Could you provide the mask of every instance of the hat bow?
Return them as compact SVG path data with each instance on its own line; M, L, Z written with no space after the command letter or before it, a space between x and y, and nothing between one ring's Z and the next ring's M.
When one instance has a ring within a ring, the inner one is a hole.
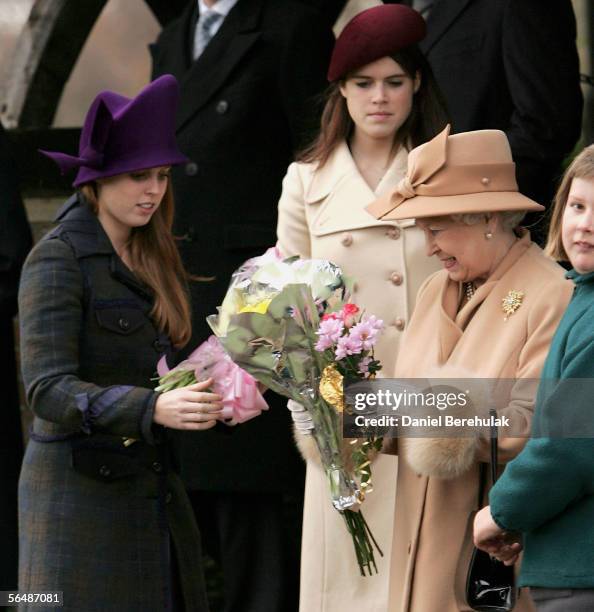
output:
M418 195L416 188L424 183L445 165L447 141L450 131L450 124L437 136L423 145L422 155L419 155L409 167L406 176L402 178L395 189L382 196L366 207L367 211L376 218L381 219L399 206L405 201Z

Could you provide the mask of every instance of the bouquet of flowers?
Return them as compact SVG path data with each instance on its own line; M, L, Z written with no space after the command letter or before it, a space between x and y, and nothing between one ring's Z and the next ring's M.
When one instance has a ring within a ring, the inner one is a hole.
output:
M268 406L259 390L253 377L234 363L225 351L217 338L213 334L176 367L170 371L164 356L158 361L157 369L159 376L159 385L155 390L163 392L176 388L187 386L213 377L212 391L222 396L223 409L222 414L225 424L234 425L244 422L261 414L262 410L268 410Z
M381 367L373 356L373 347L383 323L373 316L363 316L356 305L348 302L350 282L336 265L324 260L282 259L276 249L270 249L264 255L247 261L234 274L218 315L212 315L207 319L215 334L234 362L272 390L303 405L311 417L314 426L313 433L328 480L333 505L342 515L353 540L361 575L377 570L374 557L374 546L382 554L361 512L355 511L371 487L370 453L380 448L381 440L372 437L367 439L352 452L353 468L348 471L342 455L341 413L345 408L343 401L343 382L373 376Z

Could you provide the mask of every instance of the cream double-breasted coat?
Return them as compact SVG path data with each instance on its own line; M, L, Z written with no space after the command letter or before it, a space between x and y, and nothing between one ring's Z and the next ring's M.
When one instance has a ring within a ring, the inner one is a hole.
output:
M423 235L412 220L384 222L376 220L364 208L380 194L395 187L406 171L407 151L400 150L374 192L359 174L346 143L341 143L321 169L315 164L293 163L288 169L279 206L278 245L283 254L326 259L334 262L356 281L353 299L360 307L384 320L386 326L376 349L376 356L382 361L384 375L389 376L392 372L400 340L411 315L416 294L424 280L437 269L437 264L425 256ZM385 455L373 462L374 491L368 496L362 508L369 524L384 553L378 561L379 574L369 577L360 577L351 540L341 517L331 505L325 475L315 460L307 462L302 548L300 610L304 612L354 612L359 610L385 612L389 609L389 578L397 464L396 458Z
M449 280L446 271L439 271L429 279L419 293L414 314L401 345L394 376L404 378L435 376L437 366L443 367L449 378L473 376L492 379L535 379L539 377L553 335L572 293L572 283L565 279L562 268L547 258L526 232L515 244L487 282L480 286L471 300L458 313L461 285ZM406 454L412 451L405 440L400 442L396 506L391 565L391 604L388 612L459 612L454 595L455 582L465 577L462 571L456 578L456 568L469 514L476 506L478 493L479 461L489 462L488 442L484 440L477 447L475 459L460 477L449 479L421 476L408 463ZM512 418L527 433L530 428L534 398L521 384L513 389L507 408L500 412ZM499 439L499 462L504 463L521 451L526 438ZM506 321L501 301L513 290L524 292L522 304ZM514 611L520 612L533 609L528 594L523 594ZM454 460L435 446L433 464Z

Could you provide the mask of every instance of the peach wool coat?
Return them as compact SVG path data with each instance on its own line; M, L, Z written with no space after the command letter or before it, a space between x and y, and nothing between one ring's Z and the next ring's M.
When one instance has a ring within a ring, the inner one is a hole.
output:
M396 378L433 377L437 368L441 368L448 378L477 377L495 379L535 379L539 377L553 335L572 293L571 283L565 279L562 268L545 256L524 229L522 236L513 246L493 273L460 310L461 285L450 280L445 270L437 272L426 281L419 293L415 310L400 348L395 370ZM465 580L465 572L456 570L470 512L476 508L479 483L479 461L489 461L489 442L485 439L422 439L390 441L385 450L399 451L397 495L390 574L391 601L390 612L459 612L455 597L455 581ZM529 432L533 408L535 385L518 384L512 388L507 406L498 412L513 419L520 431ZM526 438L500 437L499 442L499 463L505 463L521 451ZM501 302L511 290L522 291L525 295L520 306L506 321ZM533 609L529 594L523 591L515 610L519 612Z
M385 328L376 348L376 356L382 361L384 375L389 376L393 370L397 349L412 312L415 296L423 281L437 269L437 264L424 255L424 236L412 220L383 222L377 220L364 209L379 195L395 187L406 171L408 151L400 149L374 192L362 178L352 158L347 144L342 142L323 167L308 163L292 163L284 180L278 219L278 245L283 254L325 259L334 262L356 281L353 299L363 310L384 320ZM397 461L395 457L383 455L373 462L374 491L368 495L362 507L369 524L384 553L384 558L377 558L379 574L369 577L360 576L351 539L340 515L331 505L326 478L320 466L314 441L308 436L297 435L300 448L307 461L302 547L300 608L302 612L344 612L357 609L385 612L389 609L389 573L394 510Z

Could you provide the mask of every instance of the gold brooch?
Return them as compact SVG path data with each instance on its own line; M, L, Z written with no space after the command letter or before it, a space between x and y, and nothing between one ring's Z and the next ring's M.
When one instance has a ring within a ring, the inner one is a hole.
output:
M511 290L508 294L502 301L502 308L505 315L504 320L506 321L512 314L516 312L521 305L523 301L524 296L524 292L515 290Z

